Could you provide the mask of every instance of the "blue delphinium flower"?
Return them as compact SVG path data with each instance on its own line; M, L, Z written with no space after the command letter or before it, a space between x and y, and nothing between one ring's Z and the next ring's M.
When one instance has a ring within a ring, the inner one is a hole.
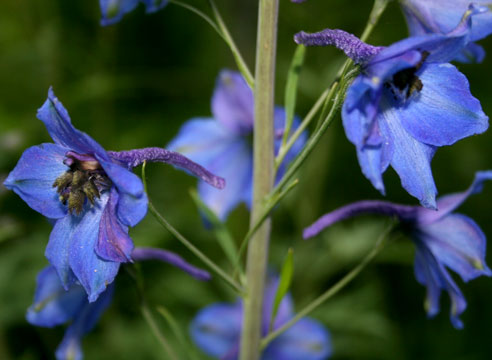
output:
M406 18L410 33L413 36L429 33L447 33L453 30L460 22L463 15L471 2L472 3L490 7L492 4L491 0L428 0L400 0L403 12ZM477 15L473 18L470 39L471 42L457 55L456 60L463 62L481 62L485 55L485 51L481 46L474 43L474 42L484 38L492 33L492 13L491 11Z
M33 304L29 308L26 315L28 322L34 325L49 328L67 323L70 323L61 342L56 351L56 360L81 360L83 356L81 342L84 335L91 331L112 300L114 288L114 284L109 285L106 290L102 292L95 302L88 302L86 293L83 287L77 283L72 283L66 290L62 285L54 266L48 266L38 274L37 283ZM208 280L211 276L205 271L188 264L177 255L163 250L150 248L136 248L132 254L133 260L138 261L155 259L173 264L200 280Z
M466 301L462 293L448 272L448 268L459 274L465 283L482 275L491 276L492 272L485 263L486 237L477 224L470 218L464 215L452 212L458 207L471 195L481 191L485 180L492 180L492 170L477 173L471 186L464 192L447 195L438 199L437 203L439 210L435 211L421 207L400 205L382 201L361 201L347 205L323 216L312 225L304 230L304 239L315 236L324 229L339 221L361 214L374 213L398 217L410 235L415 244L416 248L414 267L417 281L427 287L427 293L425 307L430 318L434 316L440 311L439 302L441 291L447 291L451 300L451 321L454 327L462 329L463 325L459 317L466 308Z
M348 88L342 111L343 123L347 137L356 147L359 163L364 174L378 191L385 192L382 176L390 164L399 175L404 188L426 207L436 208L435 198L437 191L433 178L430 163L438 147L452 144L466 137L484 132L488 127L488 118L483 112L479 101L471 95L467 78L449 63L468 43L472 16L482 11L472 6L466 13L458 27L446 35L440 34L426 35L405 39L386 48L369 46L352 35L339 30L328 29L316 34L299 33L295 37L296 42L308 45L335 45L360 65L361 73Z
M254 121L254 100L253 93L242 76L236 72L223 70L218 78L212 100L212 108L213 118L194 118L185 123L178 134L166 148L180 152L215 173L225 178L227 182L227 188L219 192L209 188L201 181L198 186L199 194L203 201L223 220L239 203L244 202L250 207L252 195L252 181L253 163L252 136ZM285 109L276 106L275 111L275 153L279 149L283 133L285 118ZM278 172L278 177L282 174L284 166L290 162L301 150L306 140L306 135L302 134L290 150ZM298 127L299 120L294 118L293 131Z
M233 360L237 359L239 348L243 308L242 301L238 300L235 304L219 303L213 304L201 310L192 322L190 330L193 341L208 355L223 360ZM311 319L305 317L269 344L264 351L261 360L320 360L325 359L331 355L332 349L330 335L322 325ZM262 334L266 335L270 322L276 290L278 285L278 279L269 279L265 291L262 316ZM277 329L293 317L292 297L288 294L280 303L276 317L273 324L273 330Z
M137 6L139 2L145 4L147 13L152 13L157 11L163 8L168 2L168 0L99 0L102 14L101 25L105 26L114 24L120 21L125 14L134 10Z
M43 121L55 144L48 143L32 147L25 151L14 169L5 180L4 185L15 192L33 209L55 222L46 251L46 257L56 269L66 290L77 279L89 294L89 301L95 301L100 293L112 282L118 271L120 263L132 261L133 242L128 234L128 228L134 226L145 216L147 209L147 200L142 181L129 170L145 161L162 161L184 168L218 188L224 187L224 181L180 154L158 148L150 148L119 152L108 152L88 135L74 128L66 110L50 88L47 100L38 112L38 118Z

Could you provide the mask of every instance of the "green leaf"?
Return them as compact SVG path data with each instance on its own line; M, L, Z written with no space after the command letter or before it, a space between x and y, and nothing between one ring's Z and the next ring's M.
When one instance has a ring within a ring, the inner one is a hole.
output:
M275 296L272 313L270 321L270 331L272 330L274 321L279 307L282 300L287 293L290 287L293 273L294 269L293 256L293 251L291 247L288 251L286 258L283 265L280 277L279 282Z
M296 101L298 82L299 77L302 67L304 60L305 51L306 47L303 45L298 45L293 57L289 70L287 78L285 93L285 103L286 115L282 145L286 143L291 130L292 124L294 117Z
M195 189L191 189L190 194L196 205L199 210L203 215L211 224L217 240L219 244L222 248L225 254L233 266L234 268L238 262L238 256L237 247L232 236L225 225L215 214L200 198Z

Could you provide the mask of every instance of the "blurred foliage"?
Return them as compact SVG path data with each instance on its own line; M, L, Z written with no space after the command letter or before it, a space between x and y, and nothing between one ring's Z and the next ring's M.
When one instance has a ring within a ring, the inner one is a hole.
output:
M43 125L35 116L51 84L70 113L76 127L89 133L107 149L120 150L148 146L165 146L186 120L192 117L210 115L210 100L216 76L222 67L235 68L232 56L220 38L200 18L172 4L160 12L146 16L141 6L114 27L100 28L98 1L17 0L0 3L0 181L13 168L24 149L35 144L51 141ZM483 360L492 358L488 335L492 313L488 296L492 295L492 282L480 278L468 284L459 283L468 300L469 307L464 314L465 330L454 331L448 319L449 303L446 294L442 300L442 312L434 319L428 321L422 307L425 290L413 277L413 248L409 240L399 237L357 280L312 314L332 331L335 359L412 359ZM275 211L270 268L279 270L288 248L293 248L295 261L292 291L299 309L338 279L365 255L385 226L385 218L366 217L341 223L306 243L301 238L302 228L324 213L349 202L366 198L381 198L360 172L353 147L345 137L341 124L337 120L299 174L300 184ZM0 359L51 359L63 335L63 328L44 329L31 326L24 319L25 311L32 301L36 273L48 263L43 256L51 225L10 191L0 187ZM133 279L123 268L118 278L115 300L98 325L83 341L86 359L156 359L165 357L140 313L139 299ZM314 31L329 27L360 34L372 4L369 0L309 1L300 6L281 0L277 70L278 82L277 101L282 103L286 76L295 47L291 36L299 30ZM176 318L182 331L187 335L189 322L200 308L216 301L234 301L231 291L216 278L207 283L198 282L176 269L162 263L142 263L147 299L153 310L162 305ZM149 191L155 205L171 223L226 269L230 267L212 233L206 229L188 192L197 180L169 166L151 163L148 167ZM434 175L441 194L466 189L476 171L492 167L490 134L486 133L439 150L433 162ZM297 114L305 114L315 99L331 82L344 58L338 50L329 48L309 48L306 54L305 67L300 78ZM252 66L254 57L257 1L216 1L247 62ZM137 245L150 245L175 251L197 266L203 266L149 216L130 233ZM457 65L468 77L474 95L481 100L486 113L492 114L490 71L492 64L492 41L481 41L490 54L482 65ZM374 44L387 45L406 36L406 28L398 6L394 1L369 40ZM492 234L490 199L492 186L486 187L483 194L471 198L460 210L476 220L487 234ZM415 200L402 190L397 175L390 169L385 176L388 198L394 201L415 204ZM249 212L242 206L230 215L227 225L238 243L247 230ZM155 318L174 347L181 348L166 319L154 311ZM185 0L203 9L204 1ZM206 357L193 350L198 360Z

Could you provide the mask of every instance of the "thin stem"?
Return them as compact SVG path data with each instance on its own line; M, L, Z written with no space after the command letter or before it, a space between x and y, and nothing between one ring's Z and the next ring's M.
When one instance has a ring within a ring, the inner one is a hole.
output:
M215 4L214 0L208 0L211 7L218 25L222 33L224 39L229 46L239 69L249 86L252 88L254 87L254 79L250 70L248 66L243 58L232 37Z
M272 341L294 325L299 321L317 308L341 290L355 278L379 253L385 246L387 237L395 227L395 221L392 221L390 224L381 235L377 241L374 247L359 264L348 273L334 285L314 300L303 309L296 314L292 319L276 330L267 335L261 342L261 348L264 349Z
M153 204L149 200L149 204L148 206L150 211L155 217L160 224L164 227L172 234L189 250L205 264L226 282L237 292L242 295L243 289L236 282L208 257L196 247L177 230L157 211Z
M145 301L143 301L141 306L141 310L144 318L151 329L154 335L162 346L169 359L174 360L179 360L179 358L169 344L156 323L153 318L150 310L147 305Z
M259 9L256 54L255 83L254 157L253 182L253 199L250 223L250 228L255 225L264 212L265 204L264 199L270 192L273 186L274 176L274 94L278 12L279 0L259 0ZM270 220L266 219L251 239L248 247L247 268L246 276L248 293L244 300L244 307L239 360L258 360L260 356L260 348L263 300L271 225Z

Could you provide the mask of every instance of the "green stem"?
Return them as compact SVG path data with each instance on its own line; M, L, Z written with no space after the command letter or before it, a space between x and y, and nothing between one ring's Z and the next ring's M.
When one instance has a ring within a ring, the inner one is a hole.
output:
M141 305L141 310L144 318L148 324L152 331L154 335L162 346L169 359L174 360L179 360L179 358L174 352L164 336L159 329L153 318L149 308L145 302Z
M261 342L261 348L264 349L272 341L294 325L299 321L317 308L337 293L353 280L379 253L383 248L386 243L387 236L394 229L395 223L393 220L391 223L379 238L376 243L375 247L371 250L361 262L334 285L314 300L303 309L296 314L293 318L276 330L267 335Z
M254 159L253 182L253 198L250 227L254 226L262 215L265 207L265 198L272 189L274 177L274 123L274 95L278 10L279 0L259 0L259 7L256 54L255 87ZM271 224L267 218L251 239L248 248L246 281L248 293L244 300L244 308L240 346L240 360L258 360L260 356L260 348L263 299Z

